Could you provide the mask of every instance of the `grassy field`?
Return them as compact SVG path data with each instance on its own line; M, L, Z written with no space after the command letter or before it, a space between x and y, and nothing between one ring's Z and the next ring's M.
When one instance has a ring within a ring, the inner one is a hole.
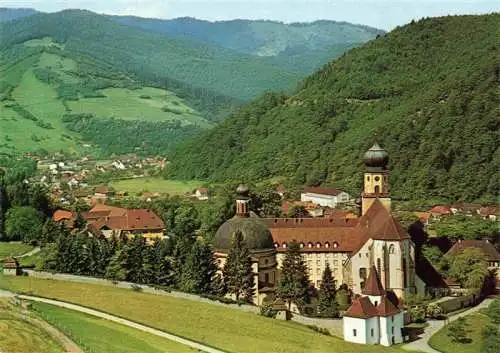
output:
M12 310L5 301L0 300L0 349L2 353L63 353L63 347L47 333L38 327L21 319L13 314Z
M197 351L184 345L122 325L81 313L43 303L32 302L31 307L37 314L40 317L61 331L70 338L86 352L127 353L135 353L140 352L142 353L193 352Z
M33 294L62 300L98 309L153 327L219 348L229 352L233 352L316 353L329 352L356 353L401 352L396 348L387 348L379 346L366 346L347 343L338 338L319 334L304 326L295 323L269 319L253 314L209 304L163 296L135 292L131 290L88 284L72 283L26 277L0 277L0 287L19 292L29 292Z
M482 342L483 342L482 333L483 328L488 324L492 324L491 319L486 315L480 312L465 316L466 320L469 325L469 332L467 337L471 339L471 343L458 343L452 342L446 327L443 328L433 335L429 341L430 346L444 353L476 353L481 352Z
M26 253L33 249L33 246L21 243L10 243L0 242L0 260L1 260L8 256L18 256Z
M186 182L182 181L168 180L158 177L147 177L145 178L140 178L121 180L113 181L109 184L117 191L126 191L132 194L140 193L144 191L149 192L157 192L172 195L181 195L192 191L201 185L201 182L195 181L188 181Z
M67 102L73 113L91 113L99 117L113 117L128 120L147 120L151 121L160 120L169 120L173 121L177 120L183 123L195 123L206 128L210 126L197 112L186 105L184 101L171 92L165 90L148 87L134 90L119 88L110 88L99 91L107 97L99 98L88 98Z
M45 129L35 124L35 122L24 118L10 108L11 101L4 102L0 103L0 131L2 131L1 138L10 146L14 146L17 150L24 151L31 151L39 148L43 148L49 151L57 151L63 149L71 151L78 150L77 136L65 128L61 120L62 116L66 113L63 105L57 98L57 94L54 88L38 80L31 69L23 74L18 86L14 90L12 94L13 100L39 119L52 125L53 129ZM4 142L3 150L7 149Z

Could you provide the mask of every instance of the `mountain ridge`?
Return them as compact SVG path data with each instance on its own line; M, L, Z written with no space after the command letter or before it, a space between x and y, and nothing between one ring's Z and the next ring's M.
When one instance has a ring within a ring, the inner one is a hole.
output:
M390 157L392 195L401 199L475 200L486 197L490 200L497 195L500 165L499 128L500 105L498 101L500 74L495 36L500 18L499 14L452 16L420 20L394 30L346 53L305 79L293 94L267 94L245 106L217 127L181 147L170 156L169 177L207 179L221 181L233 179L254 181L280 176L288 178L298 185L330 185L344 188L356 194L361 187L362 154L376 139L388 150ZM212 146L229 146L222 150Z

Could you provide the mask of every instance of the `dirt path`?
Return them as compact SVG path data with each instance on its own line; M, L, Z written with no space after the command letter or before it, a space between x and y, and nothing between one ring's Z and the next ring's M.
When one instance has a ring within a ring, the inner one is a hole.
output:
M428 320L429 326L425 328L424 334L417 340L409 343L402 346L403 349L410 351L417 351L429 353L442 353L433 348L428 344L429 340L438 330L442 328L445 324L444 320ZM483 308L487 307L494 299L486 299L478 305L460 313L449 317L448 322L451 322L459 318L473 313L478 311Z
M214 348L171 334L125 319L109 314L85 307L60 301L38 297L22 295L18 295L19 298L27 300L46 303L60 307L77 311L91 315L111 321L130 327L161 337L180 343L201 351L211 353L224 353L224 352Z

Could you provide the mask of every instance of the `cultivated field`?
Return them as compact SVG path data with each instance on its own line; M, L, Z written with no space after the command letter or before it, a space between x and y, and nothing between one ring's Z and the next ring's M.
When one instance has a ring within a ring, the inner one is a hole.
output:
M195 181L182 181L168 180L158 177L148 177L144 178L138 178L113 181L108 184L113 187L117 191L126 191L132 194L135 194L143 192L157 192L172 195L182 195L188 192L191 192L202 184L201 182Z
M447 330L446 326L441 329L435 334L431 338L429 341L429 345L439 351L445 353L476 353L481 352L483 342L482 331L487 324L492 324L491 319L485 314L480 312L465 316L465 318L468 324L468 331L467 337L472 341L468 343L458 343L452 342Z
M58 329L71 339L86 352L129 353L162 353L173 352L171 353L195 352L195 350L181 344L150 334L109 321L81 313L43 303L32 302L31 308L43 319Z
M33 294L80 304L117 315L137 322L231 352L236 352L315 353L331 352L356 353L400 352L395 348L386 348L379 346L366 346L347 343L339 338L319 334L304 326L295 323L270 319L228 308L170 297L135 292L131 290L89 284L71 283L26 277L0 277L0 287L19 292L27 292Z
M61 353L64 351L61 345L47 333L38 327L28 322L21 319L13 312L11 307L4 300L0 300L0 351L6 353Z

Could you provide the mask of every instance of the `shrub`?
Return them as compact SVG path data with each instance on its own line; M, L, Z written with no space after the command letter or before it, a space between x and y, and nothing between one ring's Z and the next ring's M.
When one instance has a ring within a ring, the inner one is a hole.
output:
M467 331L468 324L464 317L460 317L449 325L447 330L450 337L453 342L462 343L466 342L468 340L467 336L468 330Z
M438 319L443 318L443 309L436 303L432 303L428 305L426 309L426 313L427 317L435 319Z
M139 98L144 99L149 99L153 98L149 95L146 95L144 94L139 96L141 97Z
M497 327L493 325L486 325L482 332L483 339L483 343L481 353L497 353L500 346L500 334Z
M328 329L319 327L315 325L307 325L307 327L321 334L329 336L331 335Z
M471 293L471 294L454 298L444 301L440 302L438 305L442 308L443 312L443 314L445 314L470 306L474 304L474 300L479 296L479 293Z
M277 311L273 309L272 304L273 303L264 303L260 308L260 315L266 317L276 319Z
M500 324L500 300L498 299L496 299L490 304L487 310L487 314L495 324Z
M409 310L412 323L413 322L420 323L425 322L426 311L425 308L421 307L416 307Z
M143 290L143 289L140 285L134 284L133 285L132 283L131 288L134 292L142 292Z

